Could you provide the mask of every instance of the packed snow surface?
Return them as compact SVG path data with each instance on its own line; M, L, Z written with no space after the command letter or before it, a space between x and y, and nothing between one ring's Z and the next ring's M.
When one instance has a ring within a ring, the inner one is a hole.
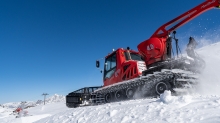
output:
M74 123L132 123L156 123L154 122L165 123L167 122L172 123L200 122L206 123L209 122L213 123L214 122L220 122L220 96L199 96L201 95L189 96L190 95L175 97L170 95L170 91L166 91L160 98L154 99L146 99L132 100L123 102L119 102L108 104L97 106L82 107L74 109L69 110L41 120L37 121L37 123L67 123L65 122Z
M27 102L29 108L25 109L29 112L29 116L19 118L15 118L15 115L10 115L15 108L20 104L18 103L7 103L0 107L0 123L66 123L157 123L155 122L162 123L220 123L220 91L219 86L220 78L219 74L220 66L220 43L216 43L202 48L197 51L201 57L205 60L206 64L206 68L199 78L200 78L200 85L196 93L187 95L177 96L172 96L170 91L166 91L161 95L157 98L145 99L139 99L121 102L110 103L102 105L96 106L91 106L75 108L67 108L65 105L65 99L63 96L55 95L47 100L44 106L42 101L32 102Z
M70 109L65 106L65 102L61 102L49 103L45 105L40 105L27 109L30 115L25 117L17 118L13 115L8 115L13 111L10 109L0 107L0 122L3 123L58 123L147 123L153 123L157 122L162 123L186 123L190 122L205 123L215 123L220 122L220 96L214 95L205 96L199 95L194 95L172 96L170 91L165 91L166 92L159 97L161 98L131 100L129 101L111 103L97 106L92 106L82 107Z

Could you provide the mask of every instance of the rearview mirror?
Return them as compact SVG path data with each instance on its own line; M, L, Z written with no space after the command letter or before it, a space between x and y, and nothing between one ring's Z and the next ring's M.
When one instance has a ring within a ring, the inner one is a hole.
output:
M100 63L97 59L96 63L96 67L99 68L100 64Z

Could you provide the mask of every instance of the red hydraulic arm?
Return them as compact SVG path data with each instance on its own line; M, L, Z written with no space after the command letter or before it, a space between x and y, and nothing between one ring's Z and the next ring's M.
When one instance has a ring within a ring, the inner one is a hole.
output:
M211 9L215 7L219 8L220 6L220 0L207 0L204 2L192 9L179 16L163 25L159 28L156 31L151 37L158 37L158 38L166 36L171 32L176 29L183 25L189 21L193 19L201 14L206 11ZM173 26L171 28L165 29L169 26ZM174 26L172 25L173 23L174 25Z
M141 53L145 60L145 62L147 66L157 62L163 61L171 57L171 46L172 48L171 40L173 39L169 38L169 36L170 33L191 20L204 12L213 8L220 8L220 0L206 0L206 1L190 10L186 12L172 20L163 25L159 28L156 31L149 39L142 42L138 45L138 49L140 53Z

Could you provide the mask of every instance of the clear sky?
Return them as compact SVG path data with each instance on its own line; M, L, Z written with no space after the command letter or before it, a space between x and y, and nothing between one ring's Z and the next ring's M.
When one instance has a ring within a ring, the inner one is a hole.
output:
M0 0L0 94L0 103L23 101L43 99L42 93L47 93L51 95L55 93L65 95L70 92L85 86L97 86L102 85L102 75L99 70L94 66L97 59L103 58L114 49L130 47L136 50L137 45L144 40L148 39L154 32L159 27L165 23L206 0L191 0L191 2L179 0L175 1L171 0L161 0L159 1L147 0L60 0ZM208 32L212 32L219 29L220 21L220 10L214 9L201 15L188 23L177 30L177 36L180 40L181 48L188 42L188 36L202 37Z

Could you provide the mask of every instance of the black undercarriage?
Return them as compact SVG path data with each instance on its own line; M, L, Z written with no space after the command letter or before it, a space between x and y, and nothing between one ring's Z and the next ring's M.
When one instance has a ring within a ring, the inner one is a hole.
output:
M89 105L91 104L91 100L92 96L91 98L93 92L98 89L102 87L100 86L97 86L93 87L88 87L82 88L72 92L67 95L66 96L66 106L70 108L73 108L78 107L82 105Z

